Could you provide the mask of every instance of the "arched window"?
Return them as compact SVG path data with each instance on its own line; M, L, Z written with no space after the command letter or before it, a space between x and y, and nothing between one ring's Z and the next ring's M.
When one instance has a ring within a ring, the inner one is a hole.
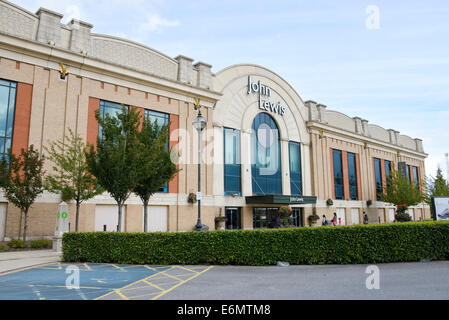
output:
M254 119L252 126L251 143L252 178L252 186L253 194L257 195L274 194L282 194L281 162L280 149L280 137L278 128L272 117L266 113L259 113Z

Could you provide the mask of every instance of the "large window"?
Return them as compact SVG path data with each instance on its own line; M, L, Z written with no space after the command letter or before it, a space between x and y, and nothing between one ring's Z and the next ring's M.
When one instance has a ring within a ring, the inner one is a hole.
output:
M302 195L302 183L301 160L301 155L300 144L296 142L289 142L289 149L290 171L290 175L291 195Z
M414 166L412 167L413 173L413 179L415 187L418 187L419 189L419 180L418 167Z
M252 126L251 143L252 178L252 186L253 194L257 195L274 194L282 194L280 140L278 128L271 116L266 113L259 113L254 119Z
M348 170L349 190L351 200L358 200L358 191L357 178L356 159L356 155L353 153L348 152L347 154Z
M14 123L15 105L16 101L17 83L0 79L0 159L4 157L8 160L8 149L10 149L12 144L13 131Z
M382 201L383 197L383 180L381 166L381 160L377 158L374 158L374 162L375 180L376 194L377 200Z
M392 170L391 161L385 160L384 159L385 173L386 183L388 184L390 179Z
M344 185L343 176L342 155L342 151L338 150L332 150L333 163L334 179L334 185L335 199L340 200L344 200Z
M100 101L100 116L103 120L107 114L108 115L113 118L117 118L117 114L120 114L122 110L122 105L117 103L101 100ZM98 131L100 139L102 138L102 128L100 124L99 127L99 131ZM128 106L124 106L127 108L128 110Z
M241 194L241 175L240 152L240 131L238 130L228 128L224 128L224 191L225 195L232 195L236 194L240 196Z
M169 114L159 112L150 110L145 110L145 115L146 119L149 119L152 123L157 122L157 123L160 128L166 125L168 125L169 121ZM166 183L160 187L159 192L168 192L168 183ZM169 137L167 137L166 146L167 151L169 148Z
M265 228L274 228L278 227L280 222L280 218L278 218L278 214L279 208L264 208L259 207L257 208L253 208L253 227L254 229Z

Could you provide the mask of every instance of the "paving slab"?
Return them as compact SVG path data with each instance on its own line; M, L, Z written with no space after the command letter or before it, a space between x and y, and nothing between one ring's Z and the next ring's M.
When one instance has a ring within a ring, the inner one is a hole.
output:
M59 262L61 259L61 253L51 250L32 250L28 251L2 252L0 254L0 274L3 274L20 270L35 266L42 265L48 263Z

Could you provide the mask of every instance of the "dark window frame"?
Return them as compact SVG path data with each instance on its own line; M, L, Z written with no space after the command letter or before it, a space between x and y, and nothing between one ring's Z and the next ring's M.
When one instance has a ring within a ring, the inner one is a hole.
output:
M0 79L0 87L8 88L7 100L6 105L6 115L5 119L4 135L0 136L0 159L4 157L9 163L9 156L8 151L12 149L13 145L14 129L15 116L17 100L18 88L18 82L8 80L4 79Z
M344 183L343 161L343 154L342 150L334 149L332 149L332 155L333 175L334 189L335 199L338 200L345 200ZM339 169L341 170L337 170L338 168L338 162L339 160ZM339 183L340 178L341 179L341 183ZM341 177L338 176L340 173ZM337 158L339 158L339 159L337 162Z
M298 142L289 141L289 160L290 178L290 182L291 194L294 195L302 195L303 193L302 178L302 173L301 150L301 144ZM297 147L298 153L298 162L299 167L298 168L298 172L294 172L292 169L293 164L292 161L292 147Z
M232 196L236 194L241 197L241 160L240 156L241 138L240 130L224 127L223 130L223 160L224 190L224 195ZM235 158L235 163L230 164L226 163L226 136L227 132L232 132L233 135L236 136L236 147L234 156ZM230 188L233 184L237 186L239 186L233 190L235 188ZM233 180L238 182L237 184L233 183L232 179Z

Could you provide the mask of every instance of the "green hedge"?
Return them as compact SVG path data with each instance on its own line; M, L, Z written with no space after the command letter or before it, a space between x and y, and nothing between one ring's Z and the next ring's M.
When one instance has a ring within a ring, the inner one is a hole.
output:
M103 232L79 233L66 233L63 237L63 260L67 262L83 262L137 264L185 264L189 265L204 264L269 265L285 260L291 264L329 264L376 263L417 261L424 259L440 260L449 258L449 222L409 222L371 225L253 230L230 231L131 233Z
M38 249L45 248L51 248L52 246L52 241L48 239L38 239L30 241L29 246L32 248Z

